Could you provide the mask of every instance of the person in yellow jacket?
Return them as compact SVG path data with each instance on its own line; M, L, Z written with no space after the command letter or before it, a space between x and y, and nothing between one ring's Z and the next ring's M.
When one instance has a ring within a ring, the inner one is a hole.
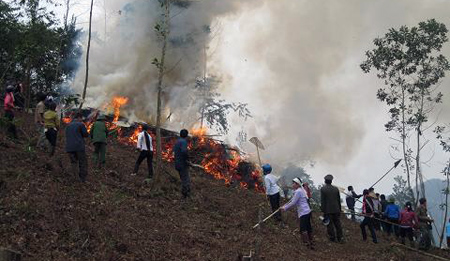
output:
M52 103L49 104L48 108L44 114L44 121L45 135L51 146L50 155L51 156L53 156L55 151L57 138L57 135L60 124L56 111L56 104L52 102Z

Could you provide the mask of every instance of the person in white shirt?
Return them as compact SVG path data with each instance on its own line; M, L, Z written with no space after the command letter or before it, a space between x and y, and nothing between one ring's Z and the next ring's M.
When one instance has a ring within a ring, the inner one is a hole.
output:
M300 178L294 178L292 186L295 191L292 199L288 203L281 207L281 211L286 211L293 206L297 206L297 211L300 228L301 238L302 236L303 241L310 249L314 249L313 236L312 232L311 217L311 210L309 205L307 193L303 187Z
M273 212L278 210L280 206L280 188L277 184L278 178L272 174L271 175L272 170L272 167L268 164L266 164L262 166L264 177L264 181L266 194L268 198ZM280 212L277 212L274 216L275 220L280 221L282 221Z
M152 179L153 177L153 150L152 139L151 135L147 132L148 130L148 126L143 124L142 128L142 132L138 135L137 148L140 152L139 156L135 164L134 170L132 174L132 175L136 175L138 173L139 167L143 160L147 158L148 174L148 179Z

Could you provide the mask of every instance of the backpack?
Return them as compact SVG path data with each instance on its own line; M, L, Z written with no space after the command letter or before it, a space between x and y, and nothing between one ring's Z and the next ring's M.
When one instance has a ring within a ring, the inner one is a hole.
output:
M387 217L391 219L398 219L400 215L400 212L399 208L395 205L388 205L387 210Z

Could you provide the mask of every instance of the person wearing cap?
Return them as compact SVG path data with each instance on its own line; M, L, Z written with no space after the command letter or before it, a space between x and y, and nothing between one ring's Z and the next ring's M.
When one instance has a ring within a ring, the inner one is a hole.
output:
M140 152L140 153L134 167L134 170L132 174L133 176L137 174L139 169L139 167L143 160L145 159L147 160L148 172L148 178L146 179L151 180L153 177L153 147L152 138L150 134L148 132L148 125L144 124L142 127L142 131L138 134L137 148Z
M190 197L191 190L190 187L189 164L188 143L187 139L189 132L185 129L180 130L180 136L174 145L173 150L175 158L175 168L179 173L181 181L181 192L184 199Z
M106 150L108 130L105 123L105 116L102 114L97 117L97 118L96 122L92 125L92 127L90 131L90 136L95 148L93 156L95 165L100 169L101 168L105 166L106 156Z
M365 189L363 192L363 200L362 213L364 217L364 218L360 225L363 241L367 241L367 236L365 227L368 226L369 230L371 234L372 240L374 243L378 243L377 237L375 232L374 223L374 206L373 199L374 198L370 197L370 193L369 190Z
M272 168L270 164L266 164L262 166L264 178L265 191L268 199L269 200L272 211L273 212L277 211L280 207L280 187L277 185L278 179L275 175L272 174ZM281 214L282 213L278 212L274 215L275 220L278 221L282 221Z
M420 204L416 211L419 223L418 223L421 235L422 235L419 248L425 250L429 250L431 246L431 240L432 234L431 236L432 223L434 220L428 216L427 207L427 200L424 198L420 198L419 201Z
M400 231L401 243L405 245L405 237L407 236L410 242L411 246L411 247L415 248L414 238L414 234L413 229L417 227L418 227L418 219L416 213L413 211L411 202L406 202L405 207L401 212L400 215Z
M299 222L301 236L303 241L310 249L314 249L314 245L313 238L311 220L311 210L308 201L308 197L306 192L303 187L300 178L294 178L293 181L292 186L294 190L294 194L292 198L288 203L281 207L281 211L286 211L295 205L297 207L297 211Z
M13 139L18 139L17 134L16 127L14 121L15 116L14 112L15 108L14 102L15 100L13 92L14 92L14 88L11 84L6 89L6 95L4 99L4 111L5 111L4 115L7 121L8 128L7 129L9 133Z
M341 211L341 204L340 193L338 188L332 185L333 176L329 174L324 177L325 185L320 189L321 195L321 209L323 213L325 219L329 219L330 223L327 227L328 236L330 241L343 243L343 235L341 223L340 219Z
M78 162L78 174L82 183L86 182L86 178L88 173L87 168L87 161L85 149L85 143L84 138L90 137L86 127L82 121L82 115L79 111L75 116L73 121L67 126L65 130L66 144L66 151L69 155L73 172L75 175L77 167Z
M51 146L50 155L51 156L53 156L55 151L58 131L60 127L60 122L57 115L56 110L56 104L52 102L52 103L49 104L48 109L44 114L44 125L45 135Z
M356 200L360 198L363 195L358 195L354 190L352 186L348 186L348 193L346 198L346 202L347 206L351 213L351 219L352 221L356 221L355 212L355 204Z
M387 222L385 223L387 235L390 236L393 231L394 235L398 238L399 236L399 232L398 225L400 216L400 208L399 206L395 204L395 198L391 196L390 195L388 202L388 203L384 212L384 217L386 218Z

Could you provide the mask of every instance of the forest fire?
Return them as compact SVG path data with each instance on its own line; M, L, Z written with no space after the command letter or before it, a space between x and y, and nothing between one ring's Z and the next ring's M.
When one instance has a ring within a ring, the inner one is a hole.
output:
M259 192L265 192L260 179L261 175L259 169L255 165L244 160L241 156L238 149L231 148L221 142L208 137L207 132L207 128L203 128L193 129L190 130L191 138L190 136L188 146L190 153L190 161L195 165L202 168L207 173L216 179L224 181L226 185L239 184L240 187L246 189L252 189ZM138 139L138 135L142 130L142 125L136 123L131 126L126 127L118 123L120 116L120 108L127 103L129 99L127 97L115 96L112 100L109 106L113 107L113 117L106 117L106 125L111 134L116 132L117 140L121 143L132 146L136 146ZM168 131L166 135L162 135L162 159L168 162L174 162L173 146L177 139L177 135ZM89 132L99 113L92 113L91 111L89 120L84 122ZM72 117L68 116L61 120L67 124L72 121ZM153 145L156 151L156 137L151 130Z

